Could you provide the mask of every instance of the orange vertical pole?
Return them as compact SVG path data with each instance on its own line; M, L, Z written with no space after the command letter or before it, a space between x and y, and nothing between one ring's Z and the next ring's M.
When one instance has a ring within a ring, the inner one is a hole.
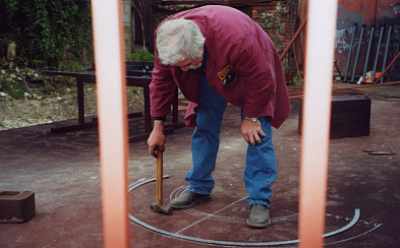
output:
M337 8L337 0L308 0L308 23L307 36L305 86L304 109L302 147L300 190L300 211L299 222L300 248L319 248L323 246L323 235L325 223L326 191L327 187L328 152L329 144L329 125L331 105L331 97L333 70L334 54L334 42L336 30Z
M99 123L100 157L101 165L102 202L104 245L107 248L128 248L127 178L127 164L128 156L126 94L124 44L122 17L122 3L118 0L92 0L92 7L96 69L97 100Z

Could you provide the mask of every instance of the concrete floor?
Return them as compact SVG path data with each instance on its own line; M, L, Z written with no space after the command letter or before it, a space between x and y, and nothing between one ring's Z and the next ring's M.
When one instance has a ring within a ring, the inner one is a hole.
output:
M61 247L102 247L101 207L98 150L95 130L53 135L48 134L49 125L0 132L0 190L33 190L36 194L37 216L26 224L0 224L0 248L31 247ZM381 247L389 248L400 247L398 231L400 227L400 157L400 85L380 88L366 88L362 90L372 98L371 136L367 137L336 139L331 141L330 150L326 224L326 232L335 231L350 222L356 209L360 209L360 219L350 230L325 239L330 247ZM231 107L226 112L219 155L215 172L216 184L213 200L194 209L176 212L170 217L157 215L151 212L148 206L153 200L153 184L148 184L130 193L130 212L143 221L157 228L170 232L203 239L250 242L259 241L265 242L295 240L297 236L297 226L300 144L300 137L297 133L298 117L295 107L289 119L281 129L274 131L274 142L279 162L279 178L274 187L272 206L273 226L264 230L249 230L244 223L248 211L242 179L243 165L246 146L239 133L240 118L238 110ZM191 163L190 147L191 129L180 129L168 137L165 172L173 177L165 181L165 197L169 197L170 193L184 184L184 176ZM161 236L135 224L130 224L131 247L139 248L150 247L204 247L204 245ZM144 142L130 143L129 182L152 177L154 160L148 156ZM390 156L371 156L362 150L391 151L397 154Z

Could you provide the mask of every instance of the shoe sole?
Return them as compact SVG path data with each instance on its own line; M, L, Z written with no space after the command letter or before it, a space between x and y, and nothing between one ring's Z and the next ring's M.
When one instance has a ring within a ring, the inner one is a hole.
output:
M248 219L247 218L246 223L247 225L252 228L259 229L265 228L271 225L272 223L272 221L270 220L264 223L253 223Z
M171 203L170 207L171 205L171 208L179 210L191 208L196 204L194 203L189 204L191 205L172 205Z
M192 208L193 207L197 205L199 205L203 203L207 202L211 200L211 197L207 197L205 198L197 199L193 200L190 204L186 205L176 205L170 204L171 208L179 210Z

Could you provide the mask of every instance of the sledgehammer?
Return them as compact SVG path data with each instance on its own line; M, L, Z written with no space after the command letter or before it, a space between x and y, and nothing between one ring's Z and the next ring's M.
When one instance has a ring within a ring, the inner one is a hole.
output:
M155 194L156 198L156 202L152 204L151 205L150 207L154 212L167 215L171 215L172 213L172 209L169 205L165 206L163 206L163 152L157 150L156 155L157 155L155 172L156 176L156 190Z

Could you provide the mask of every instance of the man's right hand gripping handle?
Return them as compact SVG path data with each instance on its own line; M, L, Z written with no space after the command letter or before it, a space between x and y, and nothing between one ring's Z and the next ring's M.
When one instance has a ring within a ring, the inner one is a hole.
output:
M149 154L155 157L157 157L158 152L164 152L165 148L166 138L164 134L164 126L162 122L160 121L155 121L154 124L152 132L151 132L147 141Z

